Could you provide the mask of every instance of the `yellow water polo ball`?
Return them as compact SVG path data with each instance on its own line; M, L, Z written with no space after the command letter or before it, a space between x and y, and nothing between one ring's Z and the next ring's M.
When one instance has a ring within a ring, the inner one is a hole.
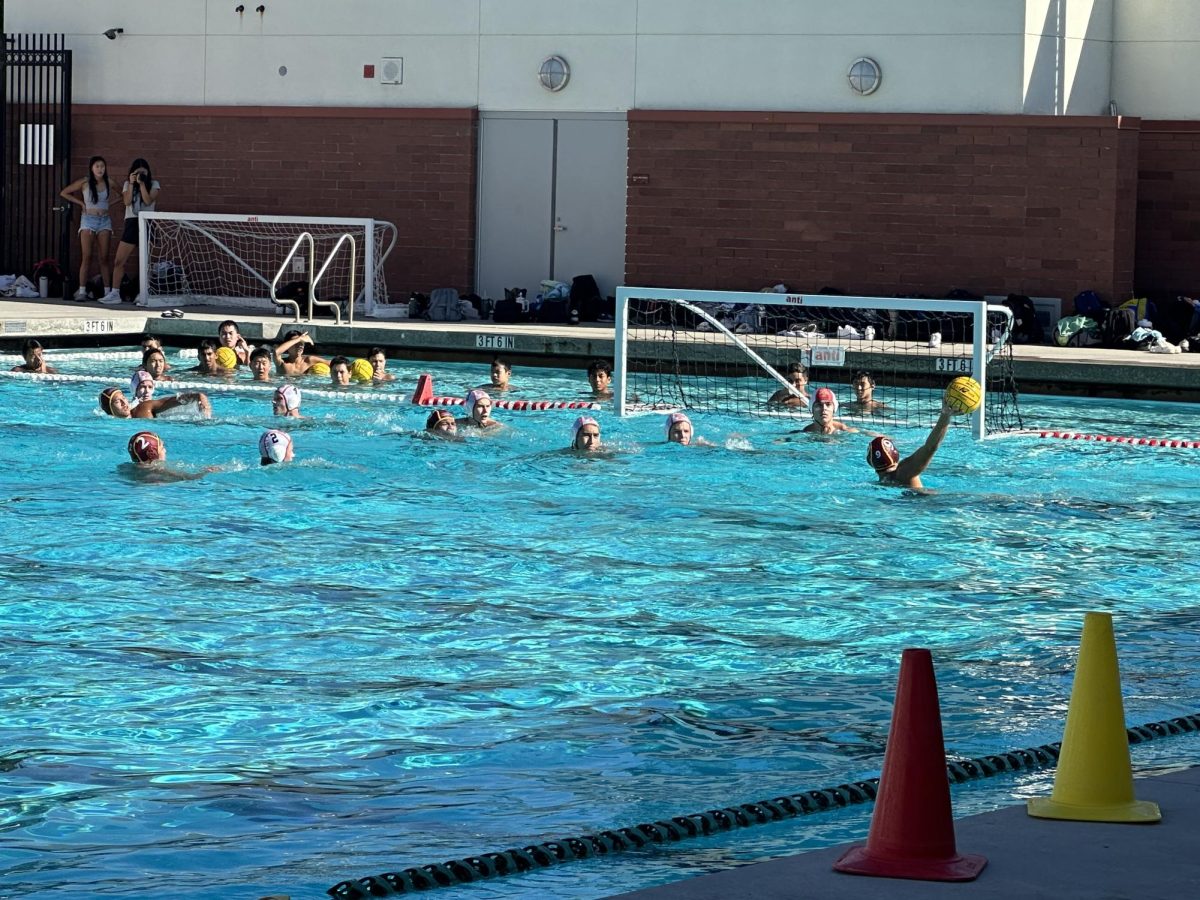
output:
M956 415L965 415L975 412L980 406L982 402L982 390L980 384L972 378L963 376L954 379L947 388L945 394L945 399L948 405Z
M329 376L330 372L330 368L328 364L323 362L317 362L312 365L308 371L310 374L318 376Z
M236 368L238 364L238 359L234 350L227 346L222 346L216 350L215 358L217 363L221 368L228 370Z
M363 358L359 358L354 360L351 366L350 373L353 380L364 383L369 382L373 379L374 372L370 362Z

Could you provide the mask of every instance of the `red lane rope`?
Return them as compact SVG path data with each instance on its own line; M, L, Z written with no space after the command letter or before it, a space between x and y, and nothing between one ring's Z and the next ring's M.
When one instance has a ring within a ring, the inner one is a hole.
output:
M1035 437L1106 443L1125 444L1129 445L1168 448L1200 449L1200 440L1190 440L1101 435L1073 432L1051 431L1038 431L1033 433Z
M601 409L601 404L590 401L543 401L521 400L493 400L494 408L522 411L536 411L556 409L587 410ZM422 406L452 406L464 404L464 398L444 396L433 397L416 399L412 403Z
M522 400L492 400L495 408L519 411L538 411L556 409L581 410L594 410L602 408L602 404L591 401L544 401ZM450 406L461 405L465 402L465 398L442 396L435 396L433 392L432 377L428 374L421 374L411 400L414 405L427 406Z

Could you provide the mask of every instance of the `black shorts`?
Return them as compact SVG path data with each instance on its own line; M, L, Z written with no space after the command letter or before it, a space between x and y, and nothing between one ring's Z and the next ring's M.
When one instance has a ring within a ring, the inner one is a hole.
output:
M125 220L121 238L121 242L131 244L136 246L138 243L138 218L128 218ZM150 221L147 227L147 235L153 244L154 232L154 222Z

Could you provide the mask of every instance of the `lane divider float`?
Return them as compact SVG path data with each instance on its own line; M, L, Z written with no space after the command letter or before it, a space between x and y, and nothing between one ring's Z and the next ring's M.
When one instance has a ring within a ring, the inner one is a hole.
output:
M339 882L325 891L333 900L356 900L412 893L522 873L575 860L611 855L655 844L671 843L873 801L878 791L879 778L697 813L586 835L547 841L542 843ZM971 759L946 762L947 778L953 784L1052 765L1060 758L1061 742ZM1126 729L1129 744L1140 744L1156 738L1200 732L1200 713Z
M542 411L556 409L579 410L597 410L602 408L602 404L592 401L544 401L522 400L492 400L494 408L518 411ZM434 395L432 377L429 373L419 375L416 387L411 399L412 404L422 406L462 406L466 398Z
M1099 443L1119 444L1165 448L1200 449L1200 440L1172 439L1101 435L1075 432L1053 431L1044 430L1024 433L1028 436Z

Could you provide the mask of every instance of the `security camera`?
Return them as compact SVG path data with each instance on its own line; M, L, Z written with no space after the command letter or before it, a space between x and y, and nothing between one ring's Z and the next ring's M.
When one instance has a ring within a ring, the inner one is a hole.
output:
M115 40L117 36L124 33L124 28L109 28L104 32L104 36L110 40Z

